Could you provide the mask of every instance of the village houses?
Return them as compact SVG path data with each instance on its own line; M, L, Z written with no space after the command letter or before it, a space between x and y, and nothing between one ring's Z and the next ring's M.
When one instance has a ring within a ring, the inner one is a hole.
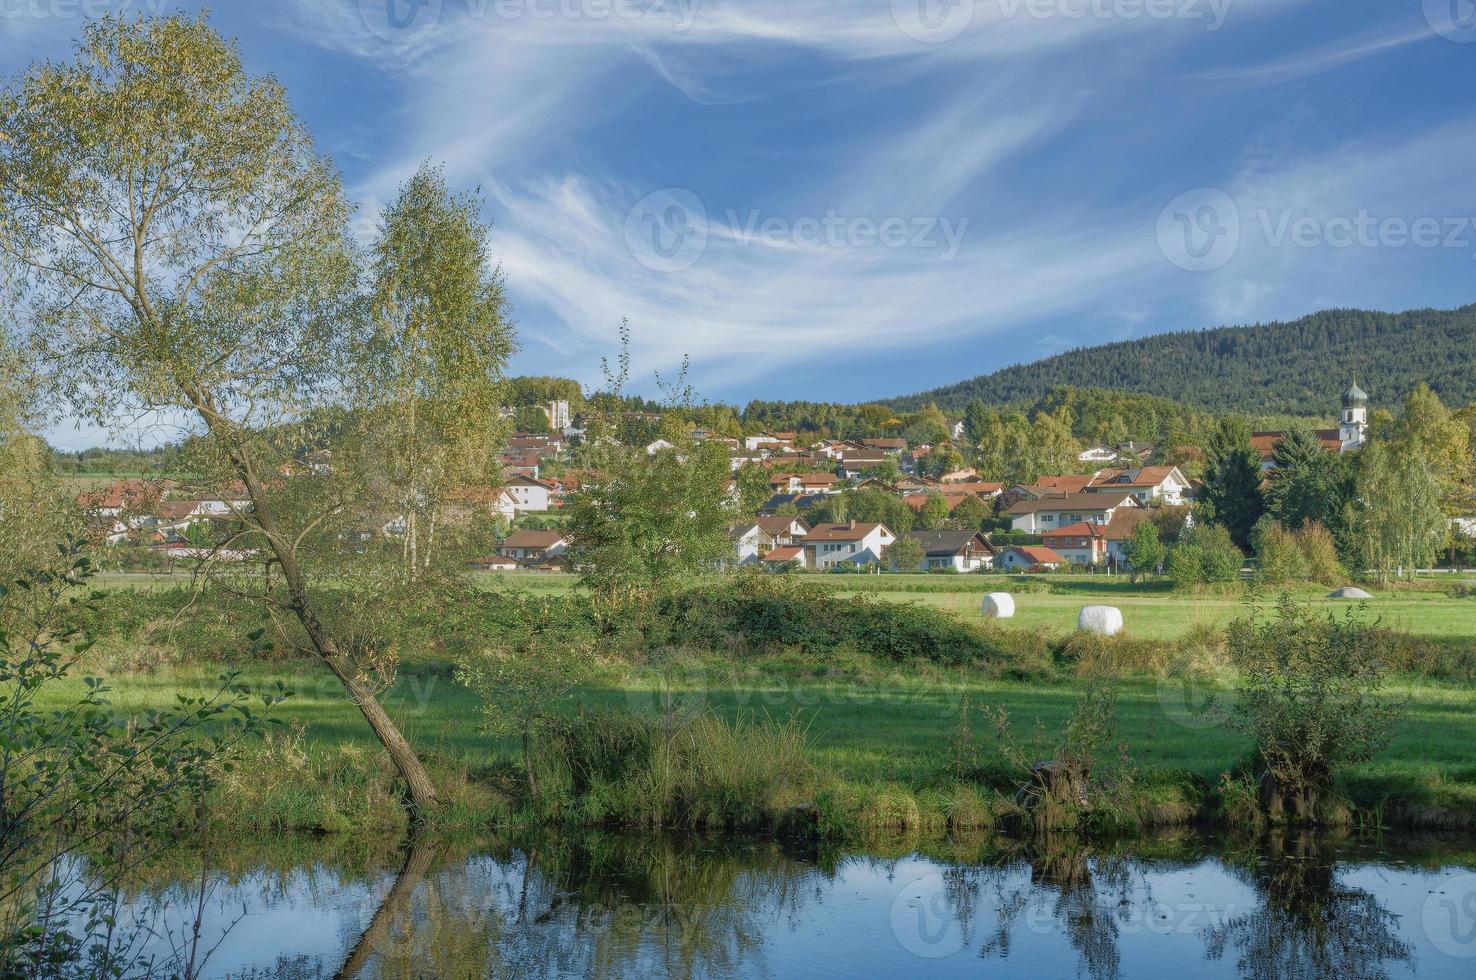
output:
M845 523L818 524L803 538L807 567L825 571L845 562L861 565L880 564L886 551L896 539L895 535L882 524L850 521Z

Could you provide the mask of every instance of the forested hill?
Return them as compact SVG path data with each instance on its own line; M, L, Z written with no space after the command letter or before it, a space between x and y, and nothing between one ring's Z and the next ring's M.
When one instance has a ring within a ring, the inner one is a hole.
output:
M930 391L882 402L898 410L914 410L930 402L957 416L974 397L994 405L1035 400L1057 386L1117 388L1166 397L1211 412L1332 416L1339 410L1338 397L1354 375L1376 405L1390 405L1423 380L1448 404L1476 403L1476 306L1452 310L1421 310L1392 314L1358 310L1326 310L1293 322L1169 333L1072 351Z

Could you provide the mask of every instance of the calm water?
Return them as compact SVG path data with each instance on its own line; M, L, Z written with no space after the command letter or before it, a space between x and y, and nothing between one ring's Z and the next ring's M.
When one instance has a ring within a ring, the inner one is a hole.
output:
M816 854L771 843L619 835L522 847L424 843L407 852L362 853L363 844L328 844L291 839L242 842L227 859L188 860L140 889L130 909L155 930L161 953L185 937L197 905L203 909L202 949L214 946L203 975L215 977L914 977L1476 977L1476 841L1403 840L1376 844L1294 837L1234 843L1193 838L1144 840L1109 848L952 843L921 852Z

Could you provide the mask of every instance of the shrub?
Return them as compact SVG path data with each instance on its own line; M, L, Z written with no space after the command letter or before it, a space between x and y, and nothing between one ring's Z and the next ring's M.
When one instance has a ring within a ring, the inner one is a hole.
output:
M1285 584L1304 581L1308 578L1308 567L1300 543L1295 535L1273 518L1268 516L1261 519L1252 534L1252 542L1257 556L1256 581L1265 584Z
M702 586L662 598L647 621L645 643L648 648L678 645L730 649L736 646L765 653L793 647L806 653L828 656L843 648L896 660L922 659L949 664L997 663L1004 659L1004 650L984 631L934 607L879 601L863 597L837 599L823 587L802 579L744 573L730 580Z
M1398 712L1380 696L1386 670L1375 629L1360 622L1352 612L1342 619L1322 617L1283 594L1272 619L1264 622L1253 616L1235 621L1226 630L1230 661L1239 673L1237 705L1233 717L1238 727L1253 738L1265 767L1260 784L1261 805L1270 819L1320 821L1332 801L1327 798L1340 769L1368 759L1385 743Z
M1194 528L1191 541L1201 549L1204 580L1209 583L1222 583L1238 581L1244 560L1244 556L1225 527L1218 525L1205 525Z
M1347 573L1341 562L1335 539L1325 526L1313 520L1295 532L1296 540L1304 558L1307 576L1310 580L1329 585L1338 585L1347 579Z
M1193 543L1181 543L1170 550L1165 565L1165 572L1177 587L1185 588L1205 582L1204 555L1203 549Z

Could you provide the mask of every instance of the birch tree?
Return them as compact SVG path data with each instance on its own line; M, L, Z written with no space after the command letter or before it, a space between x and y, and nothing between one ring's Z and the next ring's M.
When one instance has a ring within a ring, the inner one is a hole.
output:
M439 170L424 165L402 188L398 199L385 211L373 255L369 335L358 353L355 389L363 427L358 445L367 451L361 462L378 469L395 514L403 521L402 558L406 574L414 580L431 566L446 497L460 488L492 485L498 477L498 454L505 428L499 420L501 369L514 347L500 278L492 267L485 226L480 222L474 196L452 194Z
M297 454L312 441L309 427L317 409L342 399L344 354L352 334L357 265L347 229L351 211L332 166L317 151L275 79L247 75L236 49L199 20L178 16L161 19L102 19L88 25L71 61L37 62L0 96L0 254L17 275L14 301L24 327L71 411L107 426L146 412L202 435L199 465L217 493L245 496L231 546L260 554L270 573L251 597L296 626L296 641L322 660L360 710L404 779L413 808L434 804L435 790L416 753L380 704L363 664L375 652L343 637L299 548L304 539L344 513L347 503L328 486L309 488ZM282 508L282 498L294 494L314 508Z

